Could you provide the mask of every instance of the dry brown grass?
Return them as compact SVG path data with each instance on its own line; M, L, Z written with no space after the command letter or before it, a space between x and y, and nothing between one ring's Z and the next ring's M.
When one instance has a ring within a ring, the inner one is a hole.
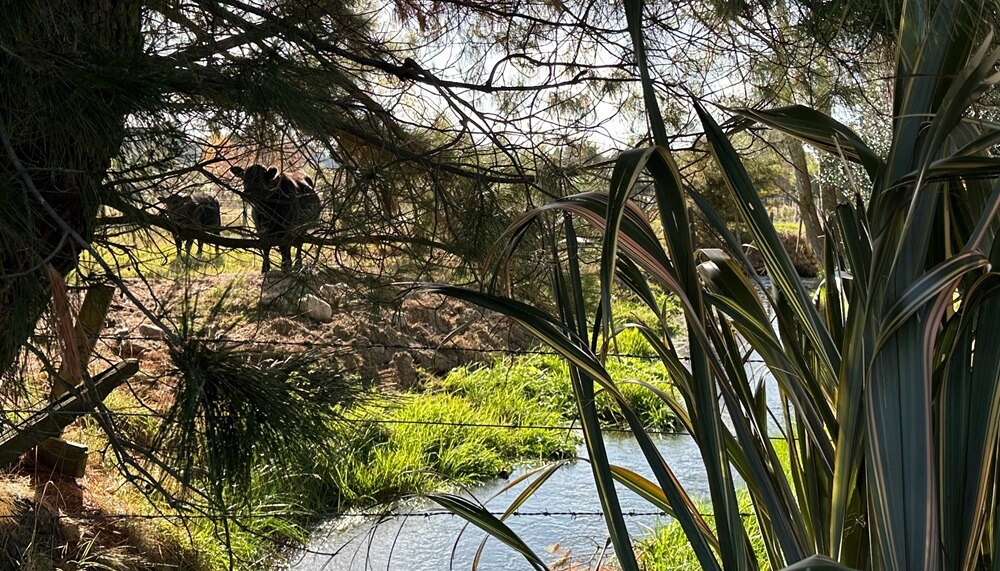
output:
M143 509L120 492L121 482L114 482L100 471L92 470L81 483L55 475L31 461L24 461L0 479L0 570L53 570L111 569L120 571L163 570L208 571L208 567L199 555L166 526L152 520L118 517L139 512Z

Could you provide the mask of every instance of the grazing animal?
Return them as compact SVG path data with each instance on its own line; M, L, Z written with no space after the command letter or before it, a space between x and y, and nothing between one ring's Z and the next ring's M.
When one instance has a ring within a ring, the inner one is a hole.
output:
M321 205L311 178L300 173L279 172L277 168L254 164L245 169L235 166L229 170L243 181L242 197L252 208L251 214L258 236L263 239L276 239L282 242L277 247L281 255L281 268L286 271L292 263L291 246L296 245L295 265L301 267L302 251L302 235L306 226L318 219ZM270 270L270 245L262 245L263 259L262 274Z
M182 244L185 244L184 251L190 257L192 244L196 239L198 243L197 255L201 255L204 241L196 235L200 232L207 232L218 236L221 231L221 210L219 202L212 196L201 194L190 196L176 194L165 197L162 201L165 207L167 219L176 224L178 228L172 231L178 257L182 255Z

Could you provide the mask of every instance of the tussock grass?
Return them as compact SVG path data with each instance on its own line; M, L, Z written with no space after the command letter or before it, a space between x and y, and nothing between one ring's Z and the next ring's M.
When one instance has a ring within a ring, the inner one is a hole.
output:
M558 423L572 422L577 414L570 384L569 369L564 360L555 355L531 355L515 359L498 357L489 367L470 367L455 369L440 382L442 390L462 396L480 405L492 407L507 424L526 424L524 415L536 407L558 413ZM649 429L670 430L677 428L677 420L667 405L649 390L637 384L622 382L619 387L633 409ZM669 392L671 388L666 370L660 362L630 357L610 357L607 368L616 379L645 381ZM598 416L607 424L620 427L625 424L612 400L602 392L597 395ZM624 345L621 352L629 355L646 355L649 347L636 341L636 346ZM635 332L627 331L628 336Z

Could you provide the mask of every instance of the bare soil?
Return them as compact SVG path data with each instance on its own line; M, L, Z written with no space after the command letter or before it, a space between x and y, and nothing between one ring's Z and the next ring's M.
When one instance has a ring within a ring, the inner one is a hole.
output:
M174 334L185 329L175 317L193 306L192 333L209 341L227 340L254 349L263 365L285 358L289 353L312 349L328 349L344 372L366 381L374 381L387 390L410 388L421 380L420 371L436 376L463 365L489 362L497 355L526 348L531 342L530 335L504 318L453 299L421 293L396 296L394 291L383 291L381 300L339 284L326 284L313 278L272 273L265 278L259 275L207 277L181 282L136 283L131 291L152 317L126 297L116 300L109 315L99 351L105 358L139 358L142 370L153 376L168 369L163 341L148 338L143 325L154 325L154 317L161 321L158 325ZM332 305L333 316L330 322L316 321L300 308L299 299L310 293ZM221 308L216 322L206 323L215 306Z

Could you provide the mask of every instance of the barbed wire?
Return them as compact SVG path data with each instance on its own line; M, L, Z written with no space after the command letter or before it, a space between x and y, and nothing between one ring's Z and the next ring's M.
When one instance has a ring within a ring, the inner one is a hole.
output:
M447 421L415 420L375 418L341 418L338 422L353 424L388 424L449 427L462 428L487 428L517 430L583 431L583 427L572 425L507 424L495 423L478 423ZM164 413L148 412L133 412L109 410L90 412L87 416L113 416L166 419L170 416ZM689 432L683 430L646 428L644 433L653 435L674 436L690 436ZM623 433L630 434L634 433L633 429L615 426L601 426L601 432ZM0 413L15 414L34 414L42 411L39 409L0 409ZM768 440L781 441L787 440L780 436L768 436Z
M138 514L120 513L104 514L96 513L90 514L46 513L0 514L0 520L10 519L29 520L50 520L67 519L92 521L122 519L134 519L157 520L171 519L220 521L226 519L241 520L265 519L279 517L298 517L321 520L348 518L364 518L397 519L442 517L462 517L450 511L440 510L434 511L396 512L362 511L327 512L323 513L291 512L251 513L200 513L196 514L174 513L152 513ZM509 513L502 511L489 511L494 517L605 517L604 511L541 510L535 511L521 511L517 510ZM662 510L630 510L618 512L625 517L635 517L670 516L671 514ZM700 513L702 518L714 518L716 514L708 513ZM740 517L755 517L754 513L740 512Z
M387 519L405 518L461 517L451 512L437 511L393 512L377 511L349 511L316 513L296 512L244 513L93 513L89 514L47 513L0 514L0 520L62 519L81 520L200 520L221 521L227 519L305 518L312 520L326 520L353 517ZM203 342L238 345L341 349L357 350L382 349L421 351L449 351L501 355L533 355L560 356L558 352L545 349L483 348L436 345L392 343L371 343L361 344L344 341L309 341L238 339L225 337L211 338L201 338ZM373 418L342 418L340 422L356 424L371 424L524 430L581 431L582 427L574 425L512 424ZM576 518L605 516L603 511L539 510L537 511L489 512L496 517L563 517ZM168 419L168 414L144 409L140 412L121 410L92 411L88 416L152 418ZM98 341L135 341L162 344L165 340L138 335L104 335L95 336ZM661 517L671 515L661 510L630 510L621 512L622 517ZM661 360L657 355L614 352L605 356L622 359ZM687 431L675 429L647 429L646 434L668 436L691 436ZM0 414L37 414L45 408L0 409ZM615 426L605 426L600 429L608 433L632 433L632 429ZM763 359L746 359L746 363L765 363ZM715 514L701 514L703 518L713 518ZM784 440L784 437L767 437L772 440ZM750 517L754 514L741 513L741 517ZM55 337L50 334L38 337ZM681 360L690 360L682 355Z
M473 347L441 346L418 344L380 343L369 343L361 344L344 341L333 342L329 341L320 342L308 341L268 340L202 337L197 339L207 343L214 343L240 345L262 345L285 346L308 348L330 348L364 350L369 349L389 349L469 352L487 354L524 355L562 356L554 350L540 349L491 348ZM118 336L114 335L98 335L93 339L109 341L128 341L163 342L163 340L139 335ZM661 357L654 354L607 352L606 357L660 361ZM763 358L750 358L743 361L748 364L767 364ZM679 361L690 361L690 356L676 356ZM37 337L56 339L55 335L40 335Z

